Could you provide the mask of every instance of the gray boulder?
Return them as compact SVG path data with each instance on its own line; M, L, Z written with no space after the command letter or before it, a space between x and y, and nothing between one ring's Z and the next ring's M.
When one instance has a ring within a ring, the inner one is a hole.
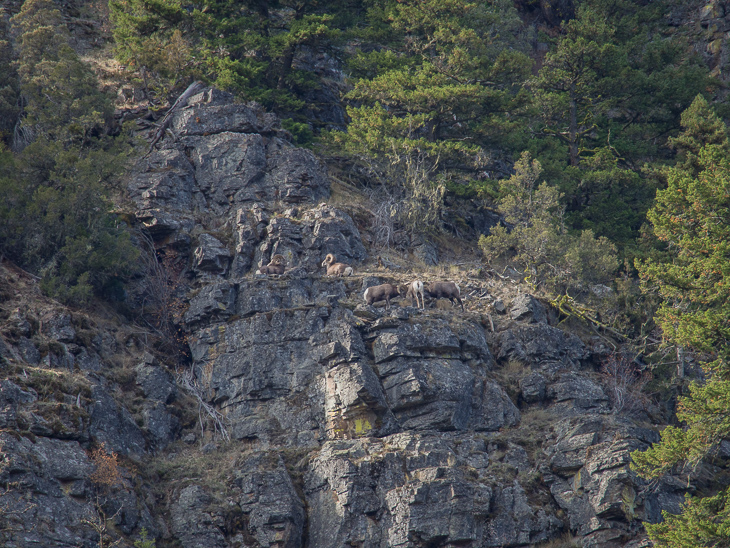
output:
M175 440L180 430L180 422L167 408L161 401L154 401L145 404L143 412L144 427L151 437L154 446L158 449L164 448Z
M184 322L189 326L197 326L204 322L211 323L224 320L231 316L235 313L235 306L237 294L236 286L228 282L220 282L218 283L205 285L198 293L191 298L187 309L183 317Z
M353 264L364 260L367 256L358 230L349 215L335 208L323 204L315 208L302 211L297 218L282 216L273 218L266 227L264 237L255 252L253 262L257 264L267 264L273 255L280 254L284 256L289 268L302 267L311 275L316 274L325 275L325 270L321 265L323 259L329 253L334 254L338 261ZM247 234L252 235L258 228L250 224ZM245 236L249 242L253 236Z
M30 403L37 400L37 395L31 392L22 390L19 386L9 380L2 380L0 383L0 428L17 429L18 407L21 405Z
M198 485L189 485L180 491L175 502L170 506L172 531L184 548L228 548L223 531L224 523L220 516L210 510L209 506L214 502L213 498Z
M562 368L577 369L590 355L588 350L578 337L544 323L522 325L500 332L496 338L496 343L498 348L497 359L501 361L515 360L547 371Z
M515 546L537 543L553 537L562 526L560 521L531 505L523 488L516 481L503 488L478 479L488 466L488 460L476 458L487 450L478 440L468 437L455 439L410 433L402 433L378 439L326 442L319 453L311 460L305 479L305 494L310 517L309 525L310 543L321 548L354 545L383 547L425 545L456 546Z
M161 148L142 158L134 168L128 183L129 194L138 208L137 216L158 241L178 231L190 232L194 215L208 215L225 216L238 209L262 201L273 203L278 201L292 204L315 203L329 195L329 183L324 165L309 151L291 146L288 133L280 129L278 119L253 103L245 104L235 103L232 96L211 89L191 98L192 103L174 115L171 127L178 140L164 139Z
M545 308L540 302L531 295L523 293L517 296L512 303L510 312L510 316L513 320L524 321L530 323L547 323L547 316Z
M90 416L89 432L94 439L106 443L108 448L122 455L141 456L146 452L144 436L129 411L117 403L107 391L99 385L95 385L92 389L92 396L93 403L89 412Z
M227 248L217 239L211 235L203 233L198 238L198 245L193 252L193 268L200 273L204 273L223 274L227 271L231 254Z
M44 331L46 332L48 336L62 343L69 343L73 342L76 336L76 332L72 324L72 319L70 314L64 313L51 316L45 323Z
M260 547L300 548L303 544L306 517L302 500L298 496L291 478L280 456L266 455L256 455L246 461L243 467L235 473L234 485L240 489L239 505L242 513L246 518L248 536L254 538Z
M169 403L175 398L177 391L174 381L170 373L161 367L156 361L152 361L152 363L144 362L135 367L137 383L141 388L146 398L155 401L165 403Z

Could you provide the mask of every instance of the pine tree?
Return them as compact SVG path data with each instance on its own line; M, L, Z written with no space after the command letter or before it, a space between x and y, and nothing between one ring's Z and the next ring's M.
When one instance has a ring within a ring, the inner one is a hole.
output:
M353 88L346 96L350 121L346 132L331 132L330 141L338 150L367 165L372 175L377 173L391 199L398 205L392 209L395 219L413 231L440 231L441 210L447 185L456 188L469 185L486 160L485 148L510 131L509 110L524 102L517 85L525 78L530 66L529 58L518 50L514 36L519 20L511 3L501 0L479 3L462 0L408 0L400 1L382 0L371 3L368 11L369 31L361 33L362 50L347 62L353 78Z
M680 116L697 94L713 87L708 72L681 36L673 36L670 41L662 31L669 6L667 2L638 3L625 0L586 0L579 6L575 19L563 23L556 38L543 37L552 46L539 73L528 85L534 92L535 138L523 145L542 161L547 177L557 184L566 197L566 221L571 229L591 229L617 243L625 254L634 253L635 242L658 184L654 172L641 168L646 162L670 161L671 153L667 138L679 129Z
M619 51L614 41L614 29L594 10L584 6L579 10L576 18L565 23L563 27L563 35L553 51L548 52L544 65L531 85L535 89L537 105L545 121L545 132L562 140L568 146L570 166L577 166L580 161L581 145L586 135L596 130L596 118L611 105L611 98L601 93L603 81L619 62Z
M24 105L23 124L30 128L34 135L68 143L74 142L85 144L93 133L101 130L112 113L111 101L100 92L94 74L70 46L68 32L62 20L60 13L51 0L26 0L19 13L12 18L10 23L19 31L18 74Z
M718 145L722 147L728 147L728 130L722 120L716 115L707 101L702 95L697 95L693 102L681 116L682 131L677 137L668 139L670 146L676 150L678 155L678 162L676 168L684 171L689 174L694 175L698 174L700 170L699 154L702 148L708 145Z
M645 283L657 288L665 300L656 318L668 342L691 348L705 356L706 382L692 382L689 395L678 401L677 418L686 425L682 428L669 426L662 432L660 441L645 452L632 453L635 469L646 478L659 477L680 463L697 464L730 435L730 256L730 145L724 125L700 96L682 116L683 133L673 141L680 151L680 161L668 173L668 187L657 193L656 203L647 215L656 236L668 246L669 259L663 260L650 259L636 264ZM664 523L646 526L650 536L661 546L684 548L727 545L730 539L727 517L730 512L727 502L728 491L723 491L715 496L688 498L681 515L674 516L664 513Z
M165 87L173 87L194 78L209 81L218 87L235 93L245 100L255 100L280 113L293 114L306 106L299 96L320 85L313 73L296 67L295 60L298 54L306 50L315 52L328 49L337 38L342 18L335 15L361 3L353 0L343 2L290 0L263 2L259 0L236 1L232 0L210 0L202 4L192 4L179 0L110 0L110 7L118 59L135 69L143 68L149 73L158 74Z
M125 228L109 211L110 206L105 196L120 174L129 148L124 131L117 140L107 136L109 115L112 111L110 99L99 90L94 74L70 47L68 32L52 0L25 0L18 14L11 19L12 31L17 37L17 72L23 107L21 125L24 142L15 156L0 150L0 251L26 268L42 275L41 286L48 294L79 305L94 295L119 290L120 281L131 274L137 253Z
M359 76L347 98L355 104L348 112L352 120L349 131L354 134L349 143L357 146L363 133L368 134L372 145L379 146L376 137L415 140L421 140L443 157L455 158L459 150L473 154L487 142L495 142L507 124L506 114L523 100L514 87L525 78L530 65L528 58L516 49L511 33L518 22L514 8L503 2L478 4L460 0L428 0L424 1L376 2L369 12L374 27L381 28L387 23L391 47L357 55L350 63L354 74Z
M17 74L15 69L12 49L10 42L9 29L4 18L0 18L0 143L10 146L20 110L19 105L19 84Z

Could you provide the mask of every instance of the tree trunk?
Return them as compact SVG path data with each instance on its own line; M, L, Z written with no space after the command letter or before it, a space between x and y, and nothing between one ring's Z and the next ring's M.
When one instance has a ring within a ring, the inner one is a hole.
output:
M568 136L570 156L570 166L579 166L578 132L577 105L575 89L575 84L571 82L569 105L569 136Z
M294 47L290 47L283 56L282 63L281 71L278 80L277 85L277 89L285 89L287 86L286 79L291 73L294 56Z
M147 155L151 153L154 147L164 136L166 130L172 120L174 113L185 106L190 97L206 88L205 87L202 82L196 81L191 84L178 98L170 108L162 119L150 145Z
M684 350L682 346L677 346L676 350L677 362L677 378L683 378L685 373L685 367Z

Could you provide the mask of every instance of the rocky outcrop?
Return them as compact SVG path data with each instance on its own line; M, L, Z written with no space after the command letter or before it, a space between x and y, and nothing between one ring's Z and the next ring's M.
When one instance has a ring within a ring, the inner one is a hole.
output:
M370 271L359 228L348 214L321 201L330 194L326 170L311 152L294 147L274 116L254 104L236 104L230 95L206 89L173 118L171 136L138 163L127 181L131 198L159 256L177 257L175 276L155 286L171 293L167 345L155 347L153 331L85 317L49 303L38 313L13 305L0 329L0 366L7 375L0 383L0 484L10 486L0 494L0 536L5 546L98 546L98 536L89 524L106 514L118 536L136 540L143 526L162 543L187 548L397 546L528 547L573 533L584 546L623 546L641 539L640 519L659 520L661 509L677 509L683 487L668 480L652 491L629 470L629 453L653 442L658 434L614 412L594 363L608 350L557 328L546 305L532 295L505 292L490 308L494 283L477 274L461 283L466 311L437 305L422 310L395 296L391 309L363 304L362 290L373 285L405 281L393 271ZM118 458L120 479L105 490L90 474L100 467L93 452L102 444ZM320 264L328 252L356 268L354 277L328 277ZM285 257L288 269L276 277L253 274L276 253ZM425 263L438 258L426 248L414 251ZM148 291L139 299L140 307L155 298Z
M622 547L626 540L642 530L638 520L653 522L659 521L658 507L677 510L683 496L671 489L652 490L629 469L630 453L638 449L642 450L660 439L655 431L639 427L604 416L596 416L593 420L565 419L557 425L555 443L547 450L550 457L549 471L544 476L557 503L567 514L571 529L576 531L583 539L583 547Z
M3 545L9 547L24 547L36 545L52 548L68 546L98 547L98 536L88 524L98 522L100 515L115 516L117 526L128 533L143 527L156 532L153 517L143 501L137 497L127 483L121 495L101 495L90 477L95 468L87 453L78 441L42 436L32 438L1 432L0 437L3 458L0 462L0 481L5 485L0 495Z
M229 94L209 89L191 98L187 107L174 117L172 126L176 139L165 139L160 149L154 151L137 165L128 185L130 196L138 208L137 216L154 235L163 236L184 228L186 222L197 216L227 216L241 207L260 202L292 204L312 203L328 196L329 186L324 166L309 151L293 147L289 142L287 132L281 129L277 118L254 103L246 105L235 103Z
M390 433L399 430L494 430L519 423L519 412L498 385L487 377L493 362L482 328L459 324L452 327L447 321L422 319L416 323L403 309L370 322L359 319L348 310L334 306L359 284L355 281L317 281L310 279L240 281L236 288L235 313L240 319L192 331L192 360L205 372L205 382L212 400L227 414L235 438L275 439L289 436L289 443L319 442L329 438ZM191 321L201 317L190 315Z

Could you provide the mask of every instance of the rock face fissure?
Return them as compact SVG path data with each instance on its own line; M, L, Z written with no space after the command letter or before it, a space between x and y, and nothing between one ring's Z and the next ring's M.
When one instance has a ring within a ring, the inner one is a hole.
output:
M5 546L96 546L99 540L90 525L101 507L122 534L136 535L143 526L165 547L333 547L531 546L573 533L584 547L641 546L641 519L658 520L662 509L675 510L682 499L682 486L666 482L651 492L629 469L629 453L656 441L657 433L612 413L610 398L591 364L596 352L576 337L549 324L550 315L536 298L522 294L507 309L501 301L493 328L475 311L411 308L404 299L388 309L363 304L363 289L394 279L357 273L368 254L351 216L320 201L330 196L326 168L311 152L294 147L277 119L254 104L237 104L225 93L206 89L173 118L171 136L137 165L127 182L130 196L159 250L171 249L186 259L192 285L181 320L190 350L192 381L202 402L219 412L230 442L201 437L194 421L185 422L185 404L196 419L200 409L152 354L139 355L133 368L134 399L123 396L125 379L108 375L114 355L133 354L132 343L117 344L107 332L91 340L76 331L70 315L58 313L41 323L45 347L38 344L39 330L19 312L11 318L14 339L0 339L0 361L19 368L36 366L87 380L47 415L26 410L46 404L48 394L20 381L0 381L0 483L17 485L0 498L0 508L9 509L13 524L2 533ZM154 498L127 473L99 504L98 489L88 478L97 465L87 451L93 441L144 468L148 459L164 462L146 476L166 493ZM321 263L328 252L355 268L355 276L327 277ZM269 276L253 274L276 254L286 259L285 274Z

